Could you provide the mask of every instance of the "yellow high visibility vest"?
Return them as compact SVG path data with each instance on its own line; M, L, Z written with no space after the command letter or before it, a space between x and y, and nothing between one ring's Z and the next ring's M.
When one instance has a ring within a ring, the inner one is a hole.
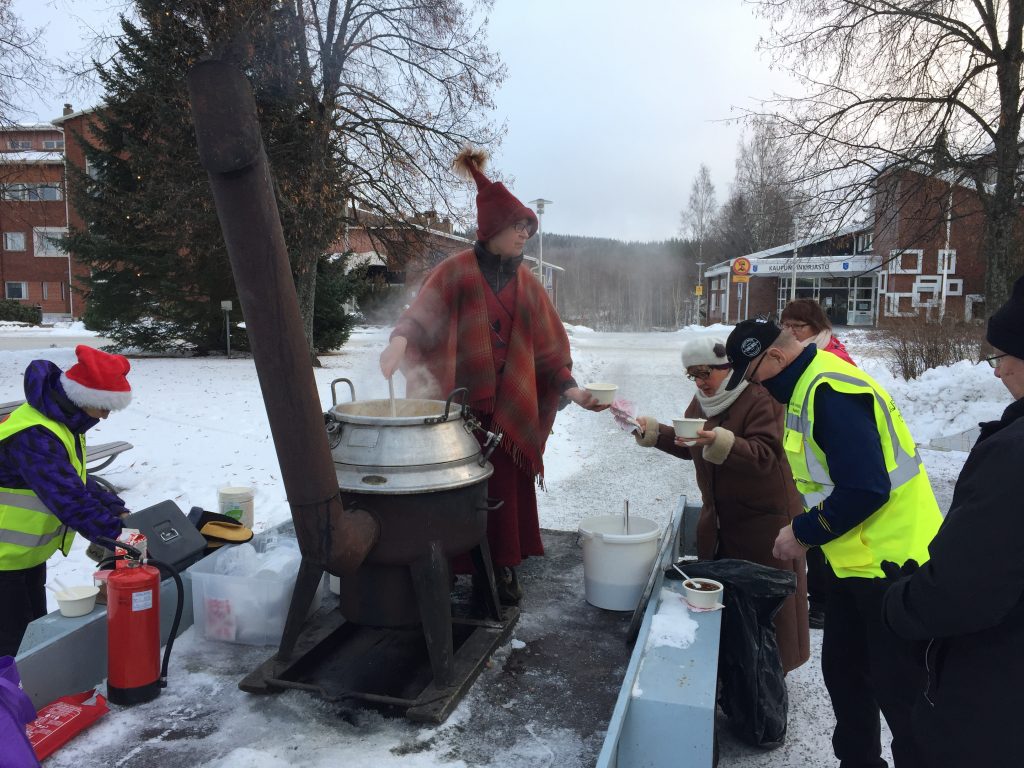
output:
M75 534L52 513L35 493L29 489L0 487L0 570L16 570L29 568L44 562L59 548L67 555L70 551ZM26 403L14 410L7 419L0 423L0 442L29 427L41 426L49 430L62 442L68 453L69 460L84 484L86 479L84 460L86 449L84 435L76 435L65 425L50 418Z
M924 467L908 428L893 400L870 376L834 355L818 352L796 384L787 409L784 446L798 489L803 496L805 510L819 506L831 493L833 488L826 457L813 436L814 399L817 388L825 384L838 392L872 396L875 422L891 487L889 500L858 526L822 546L824 554L838 577L883 577L880 562L887 560L900 564L911 558L922 564L928 560L928 546L943 520Z

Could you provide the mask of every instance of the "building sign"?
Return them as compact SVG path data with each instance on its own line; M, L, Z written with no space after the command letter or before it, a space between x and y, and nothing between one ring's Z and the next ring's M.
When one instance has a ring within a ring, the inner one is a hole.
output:
M810 257L796 259L795 270L797 274L825 274L835 276L852 276L879 267L882 257L873 255L857 255L853 256ZM750 273L756 276L765 276L788 275L794 273L794 260L790 258L780 258L776 259L761 259L750 266Z

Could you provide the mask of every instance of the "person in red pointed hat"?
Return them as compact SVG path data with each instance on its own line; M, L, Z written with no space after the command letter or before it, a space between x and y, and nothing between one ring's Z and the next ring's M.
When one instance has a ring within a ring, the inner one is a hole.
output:
M47 559L59 549L67 556L77 531L90 540L118 537L122 529L121 518L129 513L123 500L89 476L85 467L86 444L85 432L114 411L126 407L132 398L127 376L131 366L126 358L80 344L76 349L77 362L65 371L48 360L33 360L24 373L25 402L0 423L0 623L0 656L17 654L27 623L46 614L45 580Z
M487 535L500 601L511 606L519 602L522 592L515 569L526 557L543 555L534 479L543 480L543 451L561 401L571 401L591 411L605 409L573 379L569 344L565 329L544 287L522 261L525 244L538 228L537 216L503 185L484 176L486 153L467 147L454 161L457 174L476 183L477 239L473 247L448 257L432 270L409 307L398 320L379 362L384 376L390 378L400 369L406 377L408 397L445 400L457 386L469 389L467 403L489 432L503 432L504 438L489 459L495 470L489 481L488 495L505 503L489 515ZM469 572L468 557L454 563L456 571ZM481 576L473 574L476 593L486 588Z

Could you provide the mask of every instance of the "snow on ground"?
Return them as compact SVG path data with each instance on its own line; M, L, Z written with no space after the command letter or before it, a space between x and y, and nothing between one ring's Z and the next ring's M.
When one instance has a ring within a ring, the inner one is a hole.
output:
M170 358L145 356L132 358L133 404L90 431L91 443L125 439L135 445L103 472L134 510L172 498L186 513L193 504L215 509L219 485L254 486L256 531L288 519L289 513L253 362L245 357ZM232 728L213 735L205 727L195 738L222 738L225 757L208 765L271 768L287 765L334 766L342 756L349 766L459 766L445 745L455 738L473 738L459 727L473 706L472 693L446 724L427 733L406 722L367 716L356 725L339 724L316 700L298 693L255 700L217 676L217 666L243 648L201 640L190 629L179 641L172 664L173 682L159 701L187 712L189 697L221 696ZM571 406L559 413L546 455L548 491L539 500L542 527L574 531L585 517L620 513L627 498L631 514L667 523L678 495L699 501L691 466L656 451L639 448L605 413L596 414ZM681 414L695 390L682 374L679 348L683 339L694 333L726 336L729 328L686 328L674 333L604 333L573 325L569 329L577 380L617 382L620 396L635 402L641 415L651 414L663 422ZM874 331L841 332L851 354L894 396L919 443L966 430L981 420L998 418L1010 399L990 368L965 362L927 373L917 382L896 381L886 369ZM791 726L788 744L772 753L750 750L723 737L722 766L793 766L830 764L831 711L819 670L820 632L812 632L812 661L790 676ZM22 398L21 374L30 360L44 356L65 368L74 362L73 343L98 343L82 328L28 329L0 324L0 402ZM387 385L377 369L377 358L387 339L387 328L359 328L342 351L322 358L324 367L314 372L324 409L331 405L330 381L340 376L354 380L358 400L387 397ZM89 765L90 746L116 741L119 734L143 724L149 710L138 708L111 714L86 735L65 747L47 765ZM924 450L922 454L943 510L949 505L953 484L967 454ZM562 734L530 733L514 754L495 755L491 766L547 765ZM69 558L54 556L49 572L67 584L88 583L93 566L79 540ZM339 399L348 399L347 387L340 387Z

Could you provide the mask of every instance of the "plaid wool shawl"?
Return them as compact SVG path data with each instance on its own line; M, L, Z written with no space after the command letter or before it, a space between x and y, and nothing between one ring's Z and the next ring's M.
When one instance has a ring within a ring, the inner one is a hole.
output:
M554 420L560 395L556 373L571 366L569 342L562 323L541 284L523 264L517 271L517 296L504 373L499 379L495 371L485 290L488 290L472 248L445 259L430 273L410 307L402 315L393 335L405 335L409 342L402 368L407 381L407 396L443 400L457 387L468 388L467 405L480 413L491 413L494 426L505 432L501 445L518 465L543 477L543 451Z

